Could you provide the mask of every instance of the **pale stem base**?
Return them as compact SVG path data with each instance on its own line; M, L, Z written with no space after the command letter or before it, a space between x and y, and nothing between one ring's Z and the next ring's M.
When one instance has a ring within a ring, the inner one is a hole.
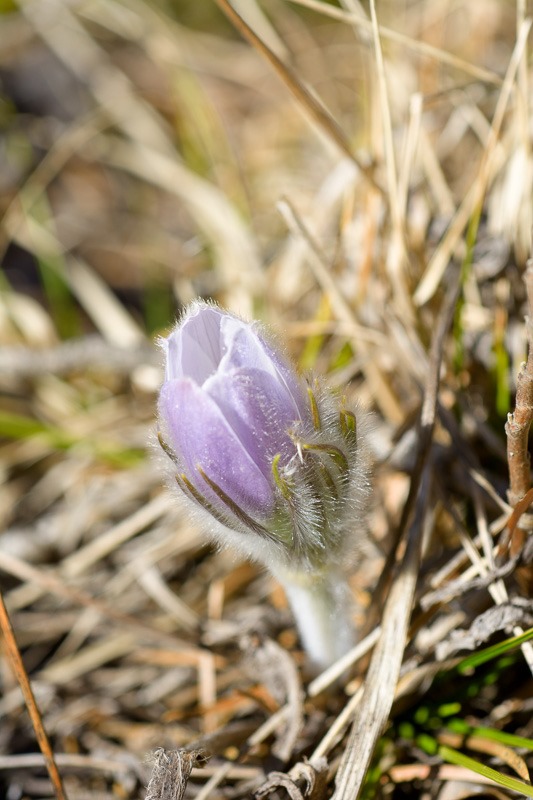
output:
M329 666L351 649L355 643L355 634L351 613L351 594L345 578L338 573L314 574L286 573L276 574L285 591L296 621L302 643L313 666L319 669L323 669Z

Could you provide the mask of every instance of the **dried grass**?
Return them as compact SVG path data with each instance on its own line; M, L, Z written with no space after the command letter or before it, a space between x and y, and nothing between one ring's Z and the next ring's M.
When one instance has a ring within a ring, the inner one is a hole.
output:
M311 0L218 2L248 42L244 42L212 3L158 5L141 0L20 0L0 11L1 226L2 282L0 289L0 587L32 691L28 690L5 616L0 675L0 795L11 798L235 798L251 796L347 800L359 796L459 798L482 790L492 797L531 792L531 648L528 642L465 677L456 670L463 657L531 627L530 515L510 517L520 497L510 497L504 428L526 351L526 293L522 278L530 251L533 214L529 45L531 22L524 2L370 4L370 14L355 0L333 4ZM213 297L228 308L273 324L302 368L316 370L374 414L376 465L367 550L352 580L361 643L322 676L309 673L281 590L257 568L211 548L162 486L154 446L154 407L162 372L154 341L182 306L197 296ZM461 293L434 352L430 346L454 280ZM475 730L459 734L448 726L451 709ZM489 769L480 775L456 755L470 755ZM496 546L505 525L512 547ZM521 479L530 485L529 464L521 463ZM498 787L492 769L508 780Z

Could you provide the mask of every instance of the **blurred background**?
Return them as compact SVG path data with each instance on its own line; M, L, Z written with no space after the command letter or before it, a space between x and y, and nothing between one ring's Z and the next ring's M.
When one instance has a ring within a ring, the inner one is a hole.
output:
M214 2L143 3L137 2L46 2L5 3L1 19L2 235L4 290L12 305L32 308L42 327L29 341L40 346L96 330L119 341L87 286L99 286L130 331L125 337L160 331L174 319L176 309L197 295L214 296L242 313L294 313L302 299L307 316L318 313L309 270L302 270L277 203L285 197L305 217L345 284L347 298L365 301L369 272L380 270L380 229L387 225L387 201L360 177L329 136L262 57L241 39ZM501 80L514 48L516 21L513 3L382 3L378 11L382 26L393 25L397 36L384 38L389 110L411 253L409 283L416 285L428 240L434 243L478 173ZM381 164L385 147L380 93L367 14L358 4L270 2L262 7L252 0L238 5L263 41L293 69L299 83L320 99L343 131L348 146L367 164ZM505 234L522 265L528 251L530 203L514 198L514 208L503 213L496 196L487 212L490 230ZM500 169L500 182L524 179L525 185L511 187L526 194L527 178L520 170L519 131L513 126L513 162ZM13 319L11 340L33 335ZM8 337L9 313L2 324Z

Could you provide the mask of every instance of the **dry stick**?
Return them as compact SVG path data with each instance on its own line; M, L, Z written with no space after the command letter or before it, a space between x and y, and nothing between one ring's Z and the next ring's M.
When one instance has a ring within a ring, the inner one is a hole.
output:
M326 109L305 87L291 68L280 59L252 29L227 0L214 0L239 32L271 65L297 101L310 115L314 121L352 162L356 164L361 172L375 188L382 192L382 188L376 181L373 168L362 163L352 151L349 142L341 128Z
M355 800L359 795L377 742L389 717L400 672L407 635L409 619L419 570L421 544L426 527L425 522L429 490L429 473L425 469L417 500L415 517L409 529L407 546L401 569L392 586L383 612L382 635L376 647L368 672L361 701L357 708L346 748L337 774L334 800Z
M42 720L28 676L24 666L22 658L16 642L15 636L3 598L0 591L0 626L4 639L6 652L14 673L21 688L39 746L43 755L48 773L58 800L67 800L61 777L55 762L52 748L44 727Z
M519 500L507 522L506 526L510 538L512 539L515 530L521 517L528 509L533 502L533 488L530 488L521 500Z
M527 361L518 374L515 409L514 413L508 415L506 426L507 442L507 451L510 479L509 501L513 507L526 493L531 486L530 471L530 462L528 450L528 440L529 430L533 417L533 259L528 259L525 275L528 303L527 334L529 346L529 351Z
M524 593L530 597L533 592L533 568L530 557L525 556L528 533L531 534L531 522L524 519L522 525L517 525L518 519L527 509L525 503L529 497L531 482L530 459L528 445L530 425L533 420L533 259L529 258L524 278L526 284L528 303L528 315L526 319L528 346L528 360L522 366L517 379L517 387L514 413L508 414L505 430L507 437L507 454L510 483L508 498L516 513L520 510L518 517L508 524L501 537L497 552L497 562L517 558L524 554L524 564L516 570L516 580ZM533 670L533 648L528 646L530 666Z
M377 741L389 716L399 676L407 634L410 613L414 597L426 516L429 478L427 464L431 448L438 396L439 374L445 337L452 320L460 287L460 277L457 271L444 305L432 342L424 400L421 411L417 460L400 526L401 537L407 536L406 552L386 602L382 623L382 634L374 652L365 683L364 693L356 712L348 742L337 776L334 800L354 800L362 787ZM407 527L414 514L412 525Z

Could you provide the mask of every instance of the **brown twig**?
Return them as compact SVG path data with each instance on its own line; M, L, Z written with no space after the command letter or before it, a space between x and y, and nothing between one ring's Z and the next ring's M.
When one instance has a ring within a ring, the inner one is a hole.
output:
M39 746L44 758L46 767L56 795L57 800L67 800L61 777L54 759L52 748L46 732L22 658L16 642L15 636L3 598L0 591L0 627L3 635L5 650L15 675L21 688Z
M533 420L533 259L529 259L527 266L525 280L528 302L527 333L529 348L527 361L522 367L518 375L515 408L514 412L509 414L505 427L507 439L507 454L510 484L508 494L509 503L514 507L525 497L531 486L530 461L528 446L530 425ZM520 553L523 548L527 535L525 528L509 526L499 545L498 556L501 560L507 555L512 557Z
M507 523L505 531L508 535L509 541L512 541L515 535L515 531L522 516L528 509L533 502L533 488L530 488L522 498L516 503Z
M507 436L507 450L510 480L509 501L514 506L526 493L531 486L530 473L530 461L528 449L528 438L529 430L533 417L533 334L533 259L529 259L525 276L528 301L528 308L527 331L529 346L529 351L527 361L523 366L518 376L515 409L514 413L509 414L505 428Z

